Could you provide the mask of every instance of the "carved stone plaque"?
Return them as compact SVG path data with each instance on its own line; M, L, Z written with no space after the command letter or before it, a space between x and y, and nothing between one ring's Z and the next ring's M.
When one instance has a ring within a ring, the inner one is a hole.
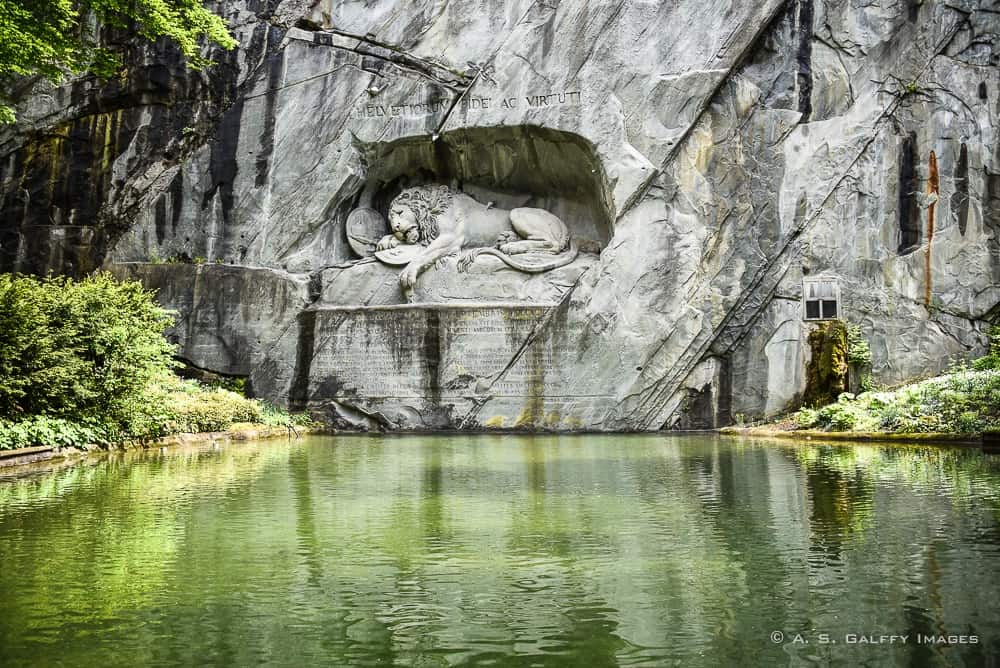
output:
M562 356L575 355L550 320L555 305L456 305L325 308L316 311L313 355L310 370L310 406L316 410L332 403L369 415L376 413L388 428L453 428L478 419L477 406L496 400L512 424L520 416L536 414L546 396L559 397L562 380L559 371Z

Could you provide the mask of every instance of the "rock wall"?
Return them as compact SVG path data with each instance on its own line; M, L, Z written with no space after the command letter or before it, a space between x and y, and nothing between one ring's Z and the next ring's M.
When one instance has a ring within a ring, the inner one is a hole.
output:
M627 430L717 426L742 416L773 415L794 405L804 388L811 323L804 318L803 283L818 277L836 280L839 316L861 327L872 346L874 381L890 384L938 372L954 357L980 353L1000 312L1000 164L994 133L1000 116L1000 19L990 3L961 0L859 5L841 0L633 2L490 0L478 3L382 0L234 0L219 4L243 46L204 73L186 70L168 46L133 48L127 78L114 82L75 81L60 88L25 82L18 126L0 134L0 270L79 272L102 266L143 279L181 317L175 331L184 358L204 369L250 377L255 392L277 403L309 408L337 424L390 429L485 428ZM384 216L403 187L441 183L499 210L533 206L559 215L582 245L577 261L547 275L524 275L483 257L467 275L447 256L420 275L411 291L399 286L400 268L356 256L346 229L353 210L367 206Z

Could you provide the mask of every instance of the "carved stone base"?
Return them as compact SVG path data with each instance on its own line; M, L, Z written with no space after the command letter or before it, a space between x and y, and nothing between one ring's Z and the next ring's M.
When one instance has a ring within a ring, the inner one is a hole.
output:
M458 305L492 303L548 304L558 302L586 270L598 260L597 254L581 253L572 263L545 273L528 274L505 267L499 259L488 256L479 257L465 272L457 269L458 257L445 257L437 265L420 276L408 299L415 303L450 303ZM408 300L398 284L400 269L374 261L363 261L358 263L327 269L322 272L321 302L325 306L374 306L406 304Z
M490 428L579 429L579 424L564 421L557 405L575 399L563 396L565 383L558 369L568 367L563 358L572 354L565 334L552 320L557 305L485 304L461 306L435 304L376 307L340 307L315 310L313 356L309 367L308 407L332 424L369 429L486 429Z

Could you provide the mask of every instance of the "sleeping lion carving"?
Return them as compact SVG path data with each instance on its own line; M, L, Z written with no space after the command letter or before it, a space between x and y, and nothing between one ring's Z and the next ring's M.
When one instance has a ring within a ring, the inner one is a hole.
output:
M405 291L413 287L420 273L445 256L464 251L458 262L458 269L463 272L481 255L492 255L516 270L531 273L542 273L571 263L577 257L579 250L565 223L553 214L543 209L524 207L506 210L482 204L466 194L454 191L446 185L413 187L404 190L390 203L388 221L392 233L383 237L376 245L376 256L385 263L406 265L398 280Z

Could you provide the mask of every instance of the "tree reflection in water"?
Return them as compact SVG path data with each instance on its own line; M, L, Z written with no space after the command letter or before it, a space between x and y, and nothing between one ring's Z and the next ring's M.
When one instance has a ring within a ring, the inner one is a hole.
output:
M998 655L1000 538L1000 468L994 458L954 449L774 444L700 437L628 436L327 437L109 458L92 464L0 483L0 642L6 663L118 664L125 655L133 665L303 665L718 665L820 661L836 664L978 664ZM922 646L862 647L774 644L768 637L772 633L978 633L983 644L942 648Z

